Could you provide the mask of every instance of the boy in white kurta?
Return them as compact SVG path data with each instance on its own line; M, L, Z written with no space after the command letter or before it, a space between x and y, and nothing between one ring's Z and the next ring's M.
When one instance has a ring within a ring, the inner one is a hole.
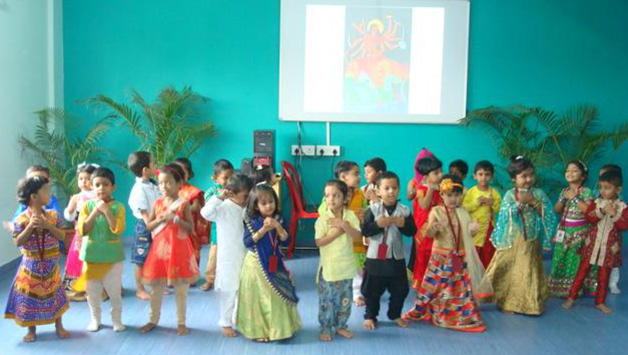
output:
M233 175L228 180L224 190L219 196L212 196L202 209L201 214L205 219L216 223L217 239L220 246L217 252L217 261L215 286L220 295L220 317L219 324L222 328L222 335L229 338L237 336L234 330L234 318L242 264L247 250L243 242L244 230L243 219L249 193L252 188L252 181L244 175Z

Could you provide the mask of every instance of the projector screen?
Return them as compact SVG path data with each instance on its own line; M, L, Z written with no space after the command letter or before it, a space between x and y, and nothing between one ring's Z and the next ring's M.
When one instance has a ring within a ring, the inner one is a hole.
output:
M465 116L467 75L469 0L281 0L279 119L289 121L394 122L399 123L453 123Z

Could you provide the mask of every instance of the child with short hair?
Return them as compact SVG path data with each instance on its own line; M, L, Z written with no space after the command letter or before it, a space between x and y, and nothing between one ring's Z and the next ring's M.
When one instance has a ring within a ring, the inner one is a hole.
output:
M449 165L449 174L458 176L463 182L466 178L468 173L469 168L467 163L463 160L460 159L452 161Z
M179 190L180 196L190 204L190 208L192 215L194 224L194 228L190 236L195 253L197 264L200 265L200 252L202 244L206 244L209 242L208 237L210 233L210 227L208 222L200 216L200 211L205 203L204 195L202 190L188 183L195 176L194 173L191 161L187 158L181 157L174 160L174 163L180 165L183 169L185 174L184 178L184 182Z
M612 269L609 280L609 286L611 294L618 294L622 291L618 288L618 284L620 275L620 267L616 267ZM615 164L606 164L601 167L599 172L598 177L609 171L613 171L618 172L623 177L622 169L619 165ZM600 192L598 188L594 193L595 198L600 197ZM621 194L617 198L622 199Z
M334 332L345 338L352 338L353 334L348 330L347 323L351 313L352 287L352 280L356 272L356 263L353 251L353 239L362 237L360 231L359 221L353 212L345 207L348 202L348 186L341 180L330 180L325 185L324 194L327 210L317 220L315 226L315 242L320 251L320 260L316 278L317 288L319 295L319 321L321 329L319 337L321 341L330 341Z
M592 265L598 265L598 279L597 292L595 300L596 308L609 315L613 311L605 303L609 278L612 268L620 267L622 263L622 232L628 229L628 209L625 203L618 198L622 190L622 175L615 171L610 171L603 174L599 179L600 192L601 196L590 205L586 213L587 220L593 224L585 242L580 250L581 259L577 274L571 288L568 300L562 306L567 309L571 308L577 298L585 279L588 275Z
M233 175L234 169L232 163L225 159L219 159L214 163L213 167L212 186L205 192L204 196L205 202L209 201L212 196L220 195L229 177ZM214 284L216 273L217 236L216 225L210 222L210 234L211 240L207 263L205 271L205 282L200 288L201 290L206 291L212 289Z
M124 257L124 251L121 236L125 227L125 212L124 205L113 198L112 194L115 190L115 175L109 168L99 167L92 173L92 185L95 192L96 198L85 203L80 212L77 227L78 234L83 237L80 258L84 264L83 272L75 287L79 290L86 290L88 304L90 309L91 321L87 329L88 331L95 332L99 330L101 325L101 304L103 287L110 298L112 323L114 332L120 332L126 329L121 320L122 306L121 294L122 284L122 269Z
M367 160L364 164L364 174L367 184L361 188L370 205L371 204L379 201L376 190L376 184L377 178L388 169L384 160L378 157Z
M234 329L234 318L242 264L247 250L242 240L244 232L243 218L250 191L253 187L253 183L247 176L238 174L230 176L219 195L213 195L202 209L201 214L206 220L214 222L217 230L216 239L221 244L221 248L217 250L216 283L216 289L220 295L220 315L219 324L223 336L231 338L237 335Z
M427 271L418 292L414 307L402 317L407 320L430 320L434 325L449 329L470 332L483 332L486 328L483 324L476 299L484 297L490 297L492 292L490 284L482 285L484 269L474 247L470 232L471 218L466 210L460 207L464 188L462 181L457 175L449 174L442 178L439 189L444 204L434 207L430 212L426 230L434 237L433 247Z
M349 196L348 209L354 212L357 217L361 221L368 206L368 201L360 187L360 173L358 164L351 161L339 161L335 167L334 172L336 179L343 181L348 186ZM361 292L361 285L363 281L364 269L366 258L366 249L364 239L361 237L353 240L357 266L357 271L353 281L353 301L358 306L365 306L364 298ZM317 210L320 216L326 214L327 208L325 197Z
M178 164L173 163L160 168L158 178L159 188L162 196L155 201L146 227L153 234L153 243L142 269L142 282L151 286L149 322L140 328L140 333L147 333L156 327L159 322L164 291L167 285L173 286L175 291L177 314L177 335L186 335L190 333L186 325L186 303L190 284L196 282L199 276L199 270L195 257L195 252L189 235L193 230L194 226L189 204L185 199L179 196L179 191L184 181L185 172Z
M63 240L65 235L63 230L59 228L59 221L55 210L44 208L49 204L51 196L49 181L46 177L34 176L20 180L17 190L18 202L22 205L28 206L26 210L19 214L13 223L13 241L20 249L22 256L18 270L9 294L4 317L13 320L20 326L29 328L23 339L26 343L36 341L36 326L55 323L56 333L61 338L67 338L71 335L62 325L62 316L69 307L67 299L61 282L59 262L60 258L59 241Z
M488 267L496 249L490 240L490 236L493 230L496 216L499 211L501 202L501 196L497 190L490 186L490 182L494 176L494 165L485 159L477 163L474 169L473 178L477 181L477 185L468 190L464 195L462 205L469 213L472 221L471 225L474 243L480 258L484 267Z
M280 340L292 337L302 326L297 307L298 297L290 273L286 267L280 245L289 246L289 236L281 221L281 214L278 205L278 198L276 193L269 185L261 184L251 190L249 201L245 215L244 243L248 250L243 263L238 296L237 319L236 323L243 336L261 342Z
M404 301L409 292L409 288L405 266L405 262L402 235L413 236L416 232L416 228L410 209L397 201L400 192L399 179L395 173L388 171L381 175L377 181L377 190L381 201L371 205L367 210L361 225L362 234L369 240L368 246L364 281L362 285L362 292L365 296L366 304L363 327L368 330L375 330L379 312L381 296L387 289L390 295L389 299L388 318L394 321L400 328L409 326L401 317Z
M92 188L91 181L91 175L98 166L91 164L82 163L77 169L77 181L80 192L72 196L67 207L64 211L64 218L68 221L75 222L78 218L78 213L86 202L96 197ZM73 288L74 283L80 276L82 272L83 264L79 257L81 246L82 237L76 232L71 242L66 261L64 281L66 292L70 301L79 301L81 302L86 300L84 292L78 292Z
M568 163L565 170L565 178L568 184L562 191L554 207L555 212L561 216L553 241L555 243L553 252L551 273L549 277L549 284L550 294L555 297L568 297L581 260L578 251L585 240L590 228L585 215L589 205L593 200L593 193L588 187L584 186L588 176L588 169L583 162L575 160ZM585 283L586 292L593 293L596 289L596 278L597 268L591 270Z
M542 249L549 250L551 237L556 224L556 219L549 199L543 191L534 187L535 173L533 162L522 156L512 156L507 170L515 186L504 195L495 227L490 239L497 250L486 272L486 276L493 286L496 304L498 309L508 314L541 315L544 311L545 303L549 295L547 281L542 256Z
M415 168L423 177L422 183L415 186L416 193L413 202L413 220L417 230L414 237L415 253L416 256L413 268L413 278L412 287L417 290L420 288L430 259L432 249L433 237L426 231L426 225L430 211L434 207L442 204L442 199L438 190L439 183L442 176L442 162L434 156L428 156L417 161Z
M134 240L131 255L131 261L135 266L134 273L137 290L135 295L142 300L149 300L150 296L147 292L141 280L141 273L152 244L152 238L150 230L147 227L154 203L160 196L159 188L153 179L156 170L153 156L149 152L143 151L137 151L130 154L127 161L127 165L130 171L136 176L135 183L132 188L129 196L128 203L131 211L136 220L134 231Z

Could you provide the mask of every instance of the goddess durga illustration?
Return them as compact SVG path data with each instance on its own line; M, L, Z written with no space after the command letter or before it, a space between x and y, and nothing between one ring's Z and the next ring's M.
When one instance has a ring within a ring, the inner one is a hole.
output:
M391 56L395 52L406 52L405 30L400 22L394 20L392 15L385 16L386 26L380 19L374 18L368 21L364 20L358 23L352 23L349 30L348 45L345 55L345 82L358 85L353 93L361 97L357 97L358 101L366 101L368 94L364 91L367 89L375 94L379 108L392 105L396 106L406 102L406 92L409 73L409 65L394 58L409 57L407 53L401 55ZM399 31L402 35L398 36Z

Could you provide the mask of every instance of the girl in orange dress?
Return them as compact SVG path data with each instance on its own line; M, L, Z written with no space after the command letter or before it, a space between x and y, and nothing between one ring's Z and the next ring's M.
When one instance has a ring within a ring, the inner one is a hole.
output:
M190 236L193 230L193 221L189 203L179 196L180 189L184 181L184 171L178 164L169 164L160 169L158 180L159 188L163 196L155 201L147 228L152 232L153 242L142 271L142 282L151 287L149 322L139 329L143 333L149 332L158 325L161 306L164 290L167 285L172 285L175 290L178 324L177 335L186 335L190 332L186 325L186 301L190 284L196 282L199 276L199 270Z
M197 265L200 265L200 255L201 245L209 243L210 223L200 216L200 211L204 205L205 201L204 196L204 192L200 189L188 183L188 181L194 177L191 160L182 157L177 159L173 162L178 165L183 169L184 174L184 178L178 195L189 204L192 217L193 228L190 234L191 241L194 249Z

